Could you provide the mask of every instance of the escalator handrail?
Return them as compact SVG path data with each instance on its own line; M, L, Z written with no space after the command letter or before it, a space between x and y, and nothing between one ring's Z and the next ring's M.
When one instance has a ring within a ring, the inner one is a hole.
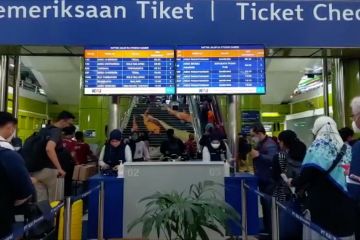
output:
M226 137L226 130L224 124L220 109L216 96L212 96L211 98L212 100L210 104L209 103L211 111L214 113L216 122L217 122L224 132Z
M200 145L199 142L201 138L202 135L200 117L199 110L199 106L197 103L197 101L196 96L193 95L188 97L189 107L190 114L192 115L192 122L194 130L195 139L197 143L197 149L200 149Z
M132 112L138 101L138 97L134 96L132 99L129 109L124 113L124 115L120 120L120 130L122 131L126 130L125 129L128 125Z
M221 124L223 124L223 120L221 115L220 110L218 103L217 98L216 96L213 96L212 99L210 106L211 110L213 111L217 122Z

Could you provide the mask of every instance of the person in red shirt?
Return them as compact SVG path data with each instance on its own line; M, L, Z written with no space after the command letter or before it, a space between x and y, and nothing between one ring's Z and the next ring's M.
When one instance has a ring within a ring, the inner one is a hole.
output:
M215 125L216 124L216 120L214 112L211 110L209 110L207 114L208 114L208 123L214 124Z
M186 149L186 153L190 159L196 159L197 149L197 144L195 140L194 134L189 134L189 138L185 144Z
M76 127L74 126L69 126L71 127L64 128L63 131L62 146L70 153L73 158L75 158L75 151L76 141L74 140L74 136L76 129Z
M75 160L77 164L86 164L88 161L88 156L91 160L96 161L97 161L97 159L95 155L92 152L90 148L89 144L85 143L84 140L84 136L83 132L79 131L75 133L75 140L76 138L74 151L75 153Z

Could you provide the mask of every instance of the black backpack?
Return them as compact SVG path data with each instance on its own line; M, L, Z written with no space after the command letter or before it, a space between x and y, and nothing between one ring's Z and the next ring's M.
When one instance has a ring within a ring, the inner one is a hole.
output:
M42 170L47 164L47 161L49 161L49 159L46 152L46 146L50 136L50 130L56 127L52 126L50 126L40 130L40 132L36 132L32 134L29 138L27 138L22 149L21 150L20 154L21 154L25 161L26 166L29 172L34 172Z

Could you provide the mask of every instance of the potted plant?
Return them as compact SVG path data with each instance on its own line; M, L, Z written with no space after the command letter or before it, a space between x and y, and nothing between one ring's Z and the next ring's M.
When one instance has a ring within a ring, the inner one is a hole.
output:
M232 207L222 200L219 200L216 187L220 185L210 181L206 181L200 183L191 185L187 194L183 192L179 193L175 191L168 193L164 193L158 192L139 201L145 203L145 211L139 218L134 220L128 227L128 233L137 225L142 224L142 237L148 239L151 233L155 231L158 238L162 237L168 240L193 240L200 239L204 240L209 239L206 230L216 231L219 235L224 236L228 223L230 220L240 224L240 216Z

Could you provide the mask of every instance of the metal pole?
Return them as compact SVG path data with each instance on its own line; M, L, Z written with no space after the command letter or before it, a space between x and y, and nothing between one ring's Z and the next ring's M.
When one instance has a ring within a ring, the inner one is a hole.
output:
M64 219L64 233L63 235L65 240L71 240L71 218L72 208L71 197L67 197L65 201Z
M229 107L229 126L228 130L229 130L228 134L230 142L230 148L232 152L232 156L233 158L232 160L236 161L238 152L238 139L237 135L238 131L237 126L237 118L238 98L236 95L232 95L228 97Z
M247 197L245 185L245 181L243 179L241 182L241 196L242 214L242 240L247 240L248 233L247 232L247 201L246 203Z
M335 98L333 98L333 109L337 109L333 113L334 118L337 123L339 128L345 127L346 125L346 119L345 108L346 110L345 101L345 85L344 74L343 61L338 58L334 60L335 75L333 79L334 79L334 83L332 85L332 93Z
M98 240L103 240L104 232L104 182L101 182L99 193L99 198L98 215Z
M278 212L278 208L276 202L276 198L274 197L272 197L272 206L271 210L272 224L272 240L279 240L279 223Z
M119 129L120 125L119 124L119 97L115 96L112 96L111 99L110 109L109 114L110 114L109 119L108 129L109 133L113 130L115 129Z
M13 98L13 114L15 118L18 118L19 97L19 92L21 77L21 65L20 56L16 56L14 60L15 70L14 68L14 73Z
M7 99L8 89L7 79L8 71L8 57L6 56L0 56L0 111L7 111L7 107L8 97Z
M329 83L328 66L327 51L326 49L323 49L323 86L324 104L324 114L325 116L329 116L330 115L329 108L329 91L328 87Z

